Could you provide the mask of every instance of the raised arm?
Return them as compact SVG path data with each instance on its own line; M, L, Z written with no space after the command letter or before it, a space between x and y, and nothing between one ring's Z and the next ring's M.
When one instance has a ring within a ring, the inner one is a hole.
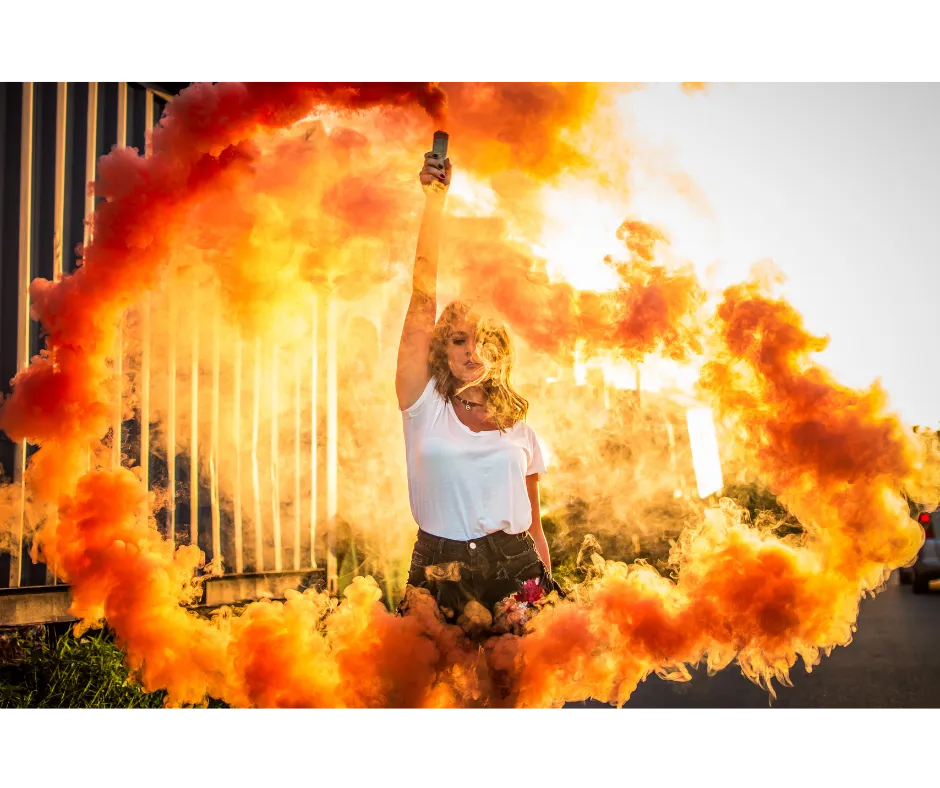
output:
M436 290L441 223L447 190L450 184L451 168L449 158L442 161L432 152L425 155L425 164L420 174L420 180L425 193L425 207L418 239L413 278L412 293L404 324L398 355L396 378L396 390L400 409L407 409L417 401L430 379L429 356L431 339L437 311Z

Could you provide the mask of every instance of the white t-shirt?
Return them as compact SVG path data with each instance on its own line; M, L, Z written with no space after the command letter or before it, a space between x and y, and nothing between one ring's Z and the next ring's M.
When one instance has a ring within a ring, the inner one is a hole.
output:
M413 515L420 528L429 534L466 542L500 530L512 533L524 532L531 526L532 514L524 477L545 472L545 465L535 430L521 421L502 433L497 430L475 433L457 419L452 403L436 392L433 377L418 400L409 409L402 410L410 502Z

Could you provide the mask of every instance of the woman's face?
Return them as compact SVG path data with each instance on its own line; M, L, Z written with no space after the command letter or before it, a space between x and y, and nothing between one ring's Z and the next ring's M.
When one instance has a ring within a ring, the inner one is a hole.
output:
M462 319L456 322L447 340L447 355L450 371L461 382L471 382L479 378L484 368L476 349L476 324Z

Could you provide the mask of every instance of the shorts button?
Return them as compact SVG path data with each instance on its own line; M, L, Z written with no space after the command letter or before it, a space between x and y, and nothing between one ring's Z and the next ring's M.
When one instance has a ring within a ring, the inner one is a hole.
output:
M476 545L474 542L470 542L469 544L469 548L472 550L474 550L476 549Z

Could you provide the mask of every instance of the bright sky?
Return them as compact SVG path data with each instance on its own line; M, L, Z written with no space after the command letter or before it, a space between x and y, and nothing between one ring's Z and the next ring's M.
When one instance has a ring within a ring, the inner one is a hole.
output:
M788 278L781 292L803 313L809 331L831 336L830 348L818 357L845 384L863 388L879 377L889 394L891 405L907 423L937 426L940 421L940 311L936 306L940 292L940 85L731 84L710 86L705 94L685 95L677 85L653 85L624 97L622 105L633 139L643 140L634 198L638 216L669 231L677 253L692 260L703 275L712 266L709 284L723 286L746 277L753 262L770 257ZM676 188L661 173L687 174L705 197L706 207L675 196Z

